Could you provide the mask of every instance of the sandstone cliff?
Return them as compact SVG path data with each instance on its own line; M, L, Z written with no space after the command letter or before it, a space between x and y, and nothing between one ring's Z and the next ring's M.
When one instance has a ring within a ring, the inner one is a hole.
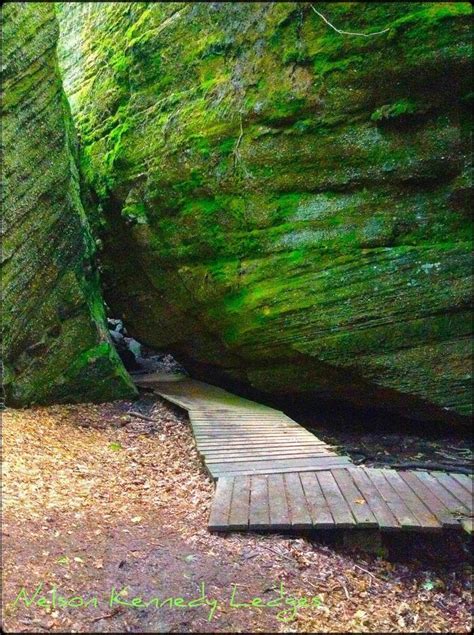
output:
M472 413L471 333L471 232L469 204L471 9L466 3L208 3L60 3L58 12L61 30L59 58L81 146L81 169L91 190L91 223L102 240L106 299L136 337L155 347L170 349L195 373L204 377L227 377L271 394L337 398L429 418ZM338 30L376 35L367 37L339 33L316 13L318 9Z
M95 246L80 198L78 175L74 157L75 147L69 108L59 77L56 54L58 27L53 3L9 3L2 8L2 61L3 85L2 108L2 198L3 228L2 259L2 314L4 381L7 403L20 405L54 401L87 401L116 398L133 395L135 390L109 339L94 261Z

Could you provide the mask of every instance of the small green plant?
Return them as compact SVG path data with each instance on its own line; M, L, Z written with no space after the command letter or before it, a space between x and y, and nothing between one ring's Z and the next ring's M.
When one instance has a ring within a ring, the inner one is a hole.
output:
M62 556L56 560L56 563L61 565L64 566L68 566L70 561L68 557L69 556Z

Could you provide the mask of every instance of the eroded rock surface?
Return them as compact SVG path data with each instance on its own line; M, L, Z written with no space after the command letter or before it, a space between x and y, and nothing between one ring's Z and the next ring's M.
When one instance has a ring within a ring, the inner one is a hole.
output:
M93 259L95 247L80 198L78 175L74 156L75 146L69 107L62 88L57 65L56 48L58 29L53 3L8 3L2 9L2 159L3 191L2 198L3 226L2 261L2 314L4 381L7 403L13 405L59 401L90 401L132 396L135 390L111 343L105 322L104 310Z
M323 3L316 5L336 28L350 32L389 31L369 37L336 33L307 3L210 3L62 3L58 9L61 29L60 63L82 149L81 167L92 193L94 229L102 236L106 299L136 338L154 347L169 349L196 374L204 378L227 377L271 394L337 398L399 411L412 416L441 418L472 413L471 334L471 235L469 171L471 8L467 3Z

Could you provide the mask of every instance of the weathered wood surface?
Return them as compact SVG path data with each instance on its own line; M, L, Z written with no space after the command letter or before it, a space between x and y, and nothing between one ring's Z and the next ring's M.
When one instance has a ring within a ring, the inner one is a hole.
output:
M472 530L473 479L466 475L424 471L365 468L353 466L348 457L339 455L329 446L280 411L231 394L219 388L181 376L147 375L137 379L136 384L149 387L158 394L188 411L198 451L217 484L209 521L209 528L214 531L280 531L292 529L379 529L385 531L413 531L440 532L443 528Z
M195 438L197 449L212 477L216 479L228 476L259 475L300 471L324 470L329 467L348 466L351 460L345 456L340 456L329 446L282 412L232 394L220 388L184 377L178 378L171 376L168 382L165 375L145 375L136 379L136 384L148 387L161 396L187 410Z
M251 476L227 476L219 479L208 528L214 531L237 531L254 530L277 531L292 529L379 529L385 531L407 531L440 532L443 528L472 530L472 497L468 500L457 490L458 495L463 498L462 508L450 490L453 481L457 482L468 495L472 490L472 477L465 477L460 483L457 475L438 472L424 473L413 471L398 472L386 469L351 467L347 469L338 468L314 472L297 472ZM231 504L228 503L230 485L232 489Z

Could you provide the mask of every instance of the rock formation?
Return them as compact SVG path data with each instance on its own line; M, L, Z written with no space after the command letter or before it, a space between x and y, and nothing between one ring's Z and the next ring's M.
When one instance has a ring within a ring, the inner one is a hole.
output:
M80 145L80 165L89 222L101 246L100 258L105 297L114 317L122 317L131 335L149 346L170 351L194 374L210 381L233 381L268 394L309 399L337 399L421 418L452 420L472 414L472 228L470 215L471 5L464 3L130 3L57 3L60 37L58 58ZM63 370L64 351L87 351L77 359L94 377L119 369L103 331L102 309L94 273L85 274L94 250L78 196L68 115L55 70L53 22L48 8L40 9L46 26L25 33L24 54L11 56L17 44L10 42L6 59L12 101L24 99L24 107L7 106L7 143L21 144L22 152L9 154L8 172L17 171L10 189L13 233L4 256L12 258L10 285L16 285L20 310L10 330L9 357L16 360L15 377L26 378L36 363L34 356L40 309L51 321L58 350L50 372L66 381L50 390L64 396L70 383ZM108 351L94 364L84 366L91 351ZM38 247L34 258L25 240L32 235ZM35 108L48 125L30 122ZM65 307L66 321L55 318L58 304ZM24 379L17 390L37 390ZM89 393L86 379L78 395Z
M235 380L269 394L335 398L431 419L472 413L471 333L471 222L469 209L471 6L463 3L216 3L61 3L59 61L81 144L81 167L92 193L92 221L103 242L105 297L133 336L149 345L171 351L200 377Z
M74 155L76 150L69 108L59 77L56 54L58 27L53 3L8 3L2 9L2 153L3 188L2 193L3 230L2 257L2 317L4 382L7 404L18 405L56 401L90 401L132 396L135 390L110 341L94 263L95 244L81 203L78 176Z

